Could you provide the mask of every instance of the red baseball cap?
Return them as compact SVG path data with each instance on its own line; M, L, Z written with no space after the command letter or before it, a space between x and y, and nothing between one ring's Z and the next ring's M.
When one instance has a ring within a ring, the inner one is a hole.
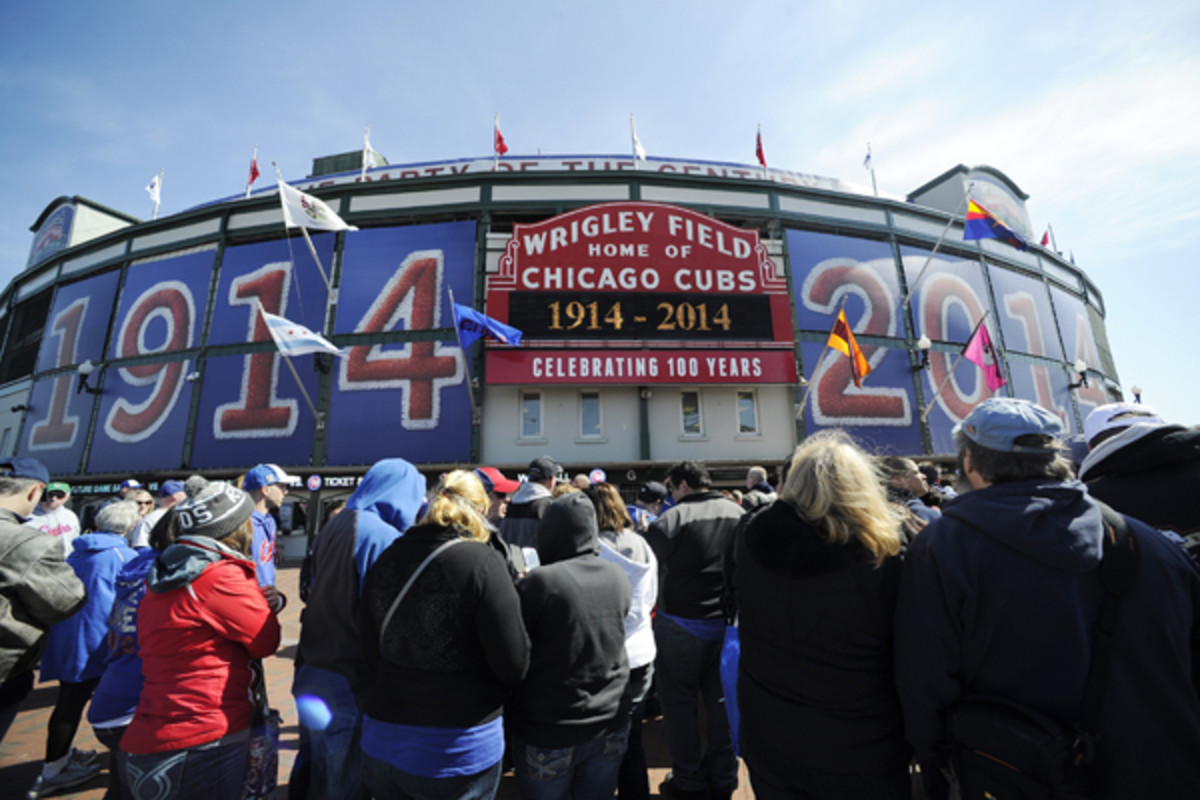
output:
M475 474L481 481L487 491L502 494L510 494L516 491L520 486L520 482L505 477L498 469L490 467L483 467L475 469Z

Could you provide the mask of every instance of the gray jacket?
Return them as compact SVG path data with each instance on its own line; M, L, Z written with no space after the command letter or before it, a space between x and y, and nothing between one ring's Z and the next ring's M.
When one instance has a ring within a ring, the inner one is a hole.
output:
M0 508L0 682L31 669L36 663L44 646L46 633L52 625L72 615L86 604L87 594L84 585L64 559L59 539L22 524L22 519L10 510Z

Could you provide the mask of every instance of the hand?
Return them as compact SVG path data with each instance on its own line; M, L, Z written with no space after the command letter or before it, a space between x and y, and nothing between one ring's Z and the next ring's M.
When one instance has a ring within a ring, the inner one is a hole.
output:
M260 586L260 590L272 612L277 614L283 610L287 603L287 599L285 595L281 593L273 586Z

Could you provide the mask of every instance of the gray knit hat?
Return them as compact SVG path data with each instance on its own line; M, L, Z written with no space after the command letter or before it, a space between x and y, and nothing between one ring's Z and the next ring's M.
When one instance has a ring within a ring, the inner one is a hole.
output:
M194 494L174 506L174 510L178 523L180 535L197 535L220 540L238 529L251 515L254 509L253 502L248 494L227 483L218 481L209 483Z

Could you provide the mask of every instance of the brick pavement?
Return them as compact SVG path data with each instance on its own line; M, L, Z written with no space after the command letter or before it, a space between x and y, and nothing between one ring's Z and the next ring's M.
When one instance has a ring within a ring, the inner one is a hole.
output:
M286 782L294 760L298 744L298 723L296 709L290 694L294 657L299 636L301 603L297 592L299 564L287 564L278 569L277 585L291 600L281 615L283 629L281 649L265 662L268 682L268 695L282 717L280 756L280 786L276 800L287 800ZM57 683L37 683L34 691L21 706L21 711L0 747L0 800L20 800L39 774L45 746L45 728L57 695ZM646 722L644 734L653 795L670 767L661 720ZM90 782L58 796L80 800L102 800L106 786L106 772L102 773ZM75 740L75 747L105 752L84 719ZM519 798L510 772L504 777L498 797L507 800ZM748 778L743 764L735 800L752 800Z

